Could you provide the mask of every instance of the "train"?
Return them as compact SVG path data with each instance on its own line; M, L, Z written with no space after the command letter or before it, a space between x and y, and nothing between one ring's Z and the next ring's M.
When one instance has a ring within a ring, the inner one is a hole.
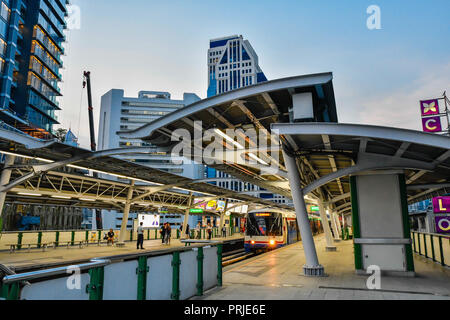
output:
M291 244L295 243L301 240L300 234L295 213L291 211L286 211L275 209L261 209L248 212L246 218L245 231L244 248L246 252L269 251ZM323 231L323 229L320 218L309 214L310 225L314 235Z

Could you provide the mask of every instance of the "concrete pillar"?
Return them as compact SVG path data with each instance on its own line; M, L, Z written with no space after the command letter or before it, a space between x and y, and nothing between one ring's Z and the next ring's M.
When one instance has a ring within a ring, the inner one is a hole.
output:
M330 217L333 230L334 234L334 240L335 242L339 242L340 240L340 233L338 225L336 221L336 214L332 211L330 209Z
M334 246L332 236L327 217L325 207L323 203L323 199L321 197L318 202L320 216L321 218L324 231L327 245L326 246L326 251L336 251L336 246Z
M135 182L136 181L132 180L129 188L123 214L121 227L119 235L119 239L118 242L123 244L126 237L125 235L127 228L128 218L131 205L131 201Z
M185 211L185 215L183 223L182 232L180 236L181 239L185 239L190 237L186 234L186 229L188 224L189 216L193 201L193 195L191 192L189 197L187 209ZM191 225L190 227L192 227Z
M7 185L10 181L11 174L12 170L8 169L3 169L1 173L0 180L0 186L2 186ZM2 214L7 193L8 192L1 192L0 195L0 223L2 220ZM4 168L14 165L15 156L10 155L6 155L5 159ZM0 230L2 229L1 226L1 222L0 224Z
M307 276L324 276L324 268L319 264L316 250L305 204L303 191L301 187L300 173L299 173L297 164L295 159L283 149L283 155L285 164L288 172L288 176L296 214L297 220L302 239L303 248L305 253L306 263L303 267L304 274Z
M339 238L340 238L342 234L342 227L340 222L338 213L337 212L333 212L333 216L336 224L337 230L338 228L338 232Z

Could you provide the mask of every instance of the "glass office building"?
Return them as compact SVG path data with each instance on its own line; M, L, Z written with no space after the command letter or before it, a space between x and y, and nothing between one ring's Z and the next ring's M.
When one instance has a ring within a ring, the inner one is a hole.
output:
M63 44L65 40L66 19L68 15L67 5L69 4L69 0L1 0L0 29L0 62L1 66L0 109L0 119L3 125L9 125L38 138L52 138L53 126L58 123L55 111L60 110L57 98L62 95L59 86L61 79L60 70L63 66L61 57L64 53Z

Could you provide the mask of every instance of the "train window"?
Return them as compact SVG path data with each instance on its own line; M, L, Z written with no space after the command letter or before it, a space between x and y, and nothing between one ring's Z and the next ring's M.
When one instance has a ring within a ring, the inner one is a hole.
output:
M252 236L282 236L282 215L278 213L249 213L247 223L247 235Z

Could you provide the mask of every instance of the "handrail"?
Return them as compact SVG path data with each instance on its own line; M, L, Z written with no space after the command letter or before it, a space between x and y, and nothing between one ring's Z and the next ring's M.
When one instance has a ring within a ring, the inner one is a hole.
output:
M411 230L411 233L421 234L430 235L441 237L445 238L450 239L450 235L443 234L437 233L433 233L423 232L419 231Z
M68 266L64 267L61 267L44 270L41 270L19 274L9 275L4 277L2 281L5 284L13 283L15 282L43 278L58 275L67 274L68 269L72 266ZM111 263L111 260L101 259L92 259L91 262L83 264L77 265L75 266L82 270L90 269L94 267L100 267L105 266Z

